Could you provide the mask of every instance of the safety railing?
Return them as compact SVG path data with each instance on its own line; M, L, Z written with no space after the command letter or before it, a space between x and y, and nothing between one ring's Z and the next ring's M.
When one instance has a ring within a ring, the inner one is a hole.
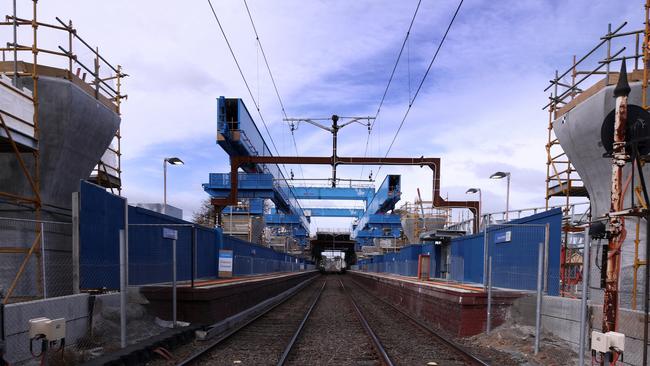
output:
M549 81L550 85L545 88L545 92L551 90L549 101L542 109L552 107L556 111L585 91L589 87L601 80L604 74L606 85L610 83L609 77L612 73L610 69L610 63L625 60L632 60L634 64L634 70L638 70L640 61L643 57L642 43L644 30L623 31L628 22L625 22L613 30L609 23L607 33L600 38L600 42L578 60L574 55L572 65L562 73L556 70L554 78ZM605 47L604 58L598 55L598 51ZM628 50L633 49L633 54ZM570 76L570 81L565 80Z

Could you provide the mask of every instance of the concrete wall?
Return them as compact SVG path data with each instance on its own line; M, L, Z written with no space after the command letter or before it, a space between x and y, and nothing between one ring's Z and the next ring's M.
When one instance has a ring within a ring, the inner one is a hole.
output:
M71 345L86 334L88 328L89 312L89 294L80 294L49 299L5 305L3 314L7 353L5 359L11 364L32 359L29 349L29 320L37 317L60 318L66 318L66 345ZM35 342L36 351L40 350L40 344Z
M603 158L605 150L601 142L601 128L606 115L615 108L615 100L613 96L614 85L610 85L596 93L553 122L553 129L562 147L580 175L588 191L591 202L592 218L599 218L609 211L611 190L611 158ZM632 299L634 244L637 220L636 218L625 219L627 235L622 247L621 266L619 293L620 303L622 307L630 308ZM600 290L600 270L593 264L590 276L590 299L602 304L602 290ZM630 104L641 105L641 82L634 82L630 84L632 90L628 99ZM593 242L591 257L593 262L601 256L600 251L602 247L597 242ZM645 220L641 220L639 237L641 242L645 242ZM650 166L646 165L644 169L644 174L646 181L650 181ZM630 196L629 189L624 199L624 207L630 207ZM643 244L639 246L639 258L645 258L645 249ZM631 169L629 162L624 170L623 177L627 178ZM637 298L637 303L642 303L643 293L638 293ZM643 291L642 280L639 280L639 292Z
M38 96L39 103L38 112L40 131L39 147L40 155L40 189L43 205L42 220L70 222L71 194L79 189L79 180L87 178L108 146L120 124L120 118L115 112L74 84L65 79L41 76L38 82L39 91ZM40 271L45 270L46 276L45 288L51 290L47 296L63 295L72 293L71 229L65 225L45 224L44 244L48 250L45 255L45 265L41 265L36 258L31 259L16 290L18 296L38 297L43 293L39 283ZM27 179L24 175L14 154L0 151L0 191L31 197L33 193ZM22 224L0 219L0 247L30 248L35 240L35 224ZM24 257L24 253L0 255L0 291L6 293ZM0 204L1 217L34 219L34 213L30 209L7 204ZM32 78L23 78L18 81L24 88L33 89ZM21 154L32 173L34 164L31 154Z

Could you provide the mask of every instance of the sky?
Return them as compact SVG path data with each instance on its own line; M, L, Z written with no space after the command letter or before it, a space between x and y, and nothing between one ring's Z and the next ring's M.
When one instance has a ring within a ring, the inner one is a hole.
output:
M627 20L629 31L643 27L643 1L545 0L466 0L388 156L442 158L442 195L454 200L477 199L464 193L470 187L482 188L484 213L505 210L505 181L487 179L494 171L509 171L512 175L510 209L544 206L548 113L542 110L549 96L544 90L556 69L567 70L574 54L583 55L597 43L611 22L615 27ZM122 107L123 192L131 202L162 202L162 162L165 157L180 156L186 164L168 169L168 203L181 208L188 219L206 197L201 185L211 172L229 172L228 156L216 144L216 99L220 96L243 98L250 111L255 109L206 0L179 1L149 0L51 0L39 2L39 20L50 23L71 19L79 34L114 64L120 64L128 75L122 88L128 96ZM248 5L289 117L325 117L333 115L375 115L418 0L390 1L298 1L248 0ZM288 124L282 121L282 114L242 0L212 1L280 155L330 156L331 134L302 123L295 132L295 148ZM384 156L392 138L458 4L456 0L423 0L395 76L368 142L368 156ZM341 167L338 176L355 179L367 178L371 169L379 185L385 174L402 174L402 201L414 201L418 187L427 201L431 198L431 171L420 167L383 167L377 176L378 168ZM352 124L339 133L339 156L363 156L368 134L367 127ZM292 167L297 178L329 178L330 166ZM47 30L41 39L42 45L67 45L67 38ZM31 1L19 0L18 15L28 19ZM315 227L340 226L341 220L315 219ZM29 40L29 28L21 27L19 39ZM9 15L12 2L4 1L0 8ZM253 115L261 131L265 130L257 115ZM89 60L89 52L78 55Z

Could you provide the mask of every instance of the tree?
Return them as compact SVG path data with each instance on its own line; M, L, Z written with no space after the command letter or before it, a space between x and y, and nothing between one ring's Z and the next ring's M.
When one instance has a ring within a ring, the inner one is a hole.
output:
M199 209L193 213L192 221L197 224L207 227L214 227L216 221L216 217L214 207L211 203L211 198L206 198L208 199L203 200L201 205Z

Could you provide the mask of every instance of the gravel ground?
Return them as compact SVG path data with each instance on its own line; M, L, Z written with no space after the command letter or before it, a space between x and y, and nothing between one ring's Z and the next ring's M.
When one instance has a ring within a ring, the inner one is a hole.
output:
M301 335L288 359L287 365L378 365L379 361L368 337L365 333L349 300L339 284L339 279L345 277L337 275L328 275L326 288L322 295L320 300L306 324Z
M279 359L286 345L298 326L304 314L313 298L324 282L319 278L286 302L235 334L219 345L208 355L195 364L202 365L275 365Z
M344 283L356 301L371 327L381 342L390 358L397 365L426 365L431 362L440 365L466 365L464 359L457 352L438 342L427 332L415 325L405 316L384 303L372 298L355 283L351 279L345 278Z
M195 364L206 365L275 365L284 349L286 344L302 319L307 308L317 291L323 285L323 280L317 279L285 302L235 334L219 345ZM160 359L147 363L151 366L173 365L200 349L206 346L206 341L195 341L189 344L174 350L175 360L167 361Z

